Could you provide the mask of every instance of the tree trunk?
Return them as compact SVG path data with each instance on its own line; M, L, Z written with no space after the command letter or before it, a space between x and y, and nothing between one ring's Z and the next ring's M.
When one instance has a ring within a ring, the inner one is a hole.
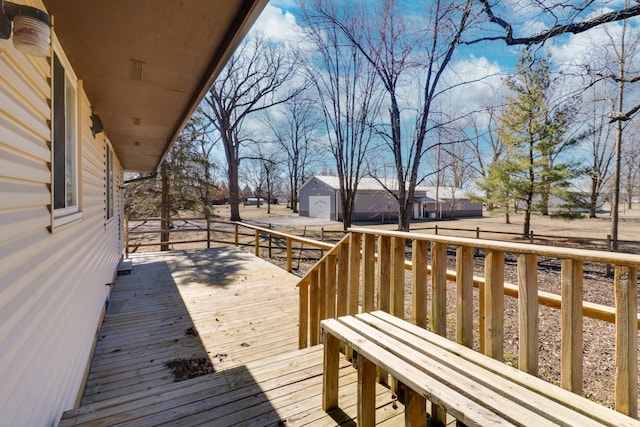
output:
M589 205L589 218L596 218L597 203L598 195L597 188L598 184L597 177L593 176L591 179L591 191Z
M237 163L234 161L229 161L228 171L229 189L230 221L242 221L239 213L239 198L238 167Z

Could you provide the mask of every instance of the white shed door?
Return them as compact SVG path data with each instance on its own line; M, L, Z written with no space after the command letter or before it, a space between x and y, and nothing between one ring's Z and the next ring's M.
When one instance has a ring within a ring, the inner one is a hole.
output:
M309 196L309 217L330 220L331 211L330 196Z

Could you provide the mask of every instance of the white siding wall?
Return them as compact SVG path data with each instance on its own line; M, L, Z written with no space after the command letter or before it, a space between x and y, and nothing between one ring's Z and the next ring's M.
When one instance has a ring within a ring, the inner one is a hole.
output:
M122 201L116 196L114 218L106 222L105 157L105 137L92 138L90 127L90 107L80 87L79 119L81 124L81 201L82 219L51 231L50 119L50 67L48 59L28 57L14 49L11 42L0 39L0 426L43 426L56 425L63 410L73 407L82 385L83 377L109 288L104 284L111 283L122 251ZM122 185L122 168L114 157L115 190Z

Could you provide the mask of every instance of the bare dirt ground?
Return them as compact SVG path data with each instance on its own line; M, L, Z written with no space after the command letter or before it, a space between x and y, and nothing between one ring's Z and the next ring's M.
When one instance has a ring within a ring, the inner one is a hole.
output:
M583 358L584 372L583 395L612 408L615 377L615 339L613 325L585 317L583 327L584 335ZM607 237L611 232L610 214L606 212L593 219L584 218L573 220L534 216L531 227L535 236L534 243L605 250L607 246ZM343 223L300 217L282 205L272 205L270 215L265 205L260 208L253 206L241 207L241 216L245 222L312 238L336 242L343 234ZM511 224L505 224L503 215L486 214L483 218L458 219L450 221L431 221L415 223L411 227L413 232L433 234L437 225L439 234L475 237L479 227L481 238L529 242L522 235L522 214L511 214ZM560 379L560 311L540 306L539 313L539 376L558 385ZM614 306L613 279L607 275L606 266L585 264L583 297L585 301ZM619 231L620 251L640 254L640 205L630 210L622 209ZM506 362L518 366L518 314L517 299L505 298L504 353ZM539 290L560 294L560 274L559 261L540 259L538 266ZM295 256L294 265L296 275L302 275L312 266L320 255L319 251L298 250L294 247ZM448 286L448 310L449 338L455 338L455 286ZM517 283L515 259L507 254L505 273L505 282ZM283 248L284 243L274 240L272 261L282 266L286 263L282 252L278 253L277 248ZM225 220L229 217L229 206L217 206L215 210L216 217ZM397 224L356 224L355 225L396 230ZM476 259L475 273L482 276L484 259L481 253ZM247 250L253 251L251 230L242 239L247 245ZM408 307L411 300L410 275L407 274L406 302ZM198 244L176 245L176 248L195 247L204 247L203 242ZM453 253L449 257L449 268L456 268ZM263 248L260 255L267 257L267 249ZM186 233L179 238L186 239L192 233ZM476 292L476 328L478 317ZM223 240L230 241L233 237L227 236ZM195 225L192 220L186 226ZM155 247L148 250L159 250Z

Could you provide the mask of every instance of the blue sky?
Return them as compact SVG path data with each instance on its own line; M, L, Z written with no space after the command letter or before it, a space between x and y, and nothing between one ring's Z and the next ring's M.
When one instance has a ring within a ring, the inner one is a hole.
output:
M466 109L471 112L477 106L493 102L500 103L505 91L503 84L504 77L514 72L514 67L519 51L519 47L511 47L500 41L495 41L459 47L450 65L451 71L447 79L454 82L458 79L483 80L466 86L447 95L447 101L451 103L451 108ZM604 48L614 40L619 39L620 24L616 23L594 29L584 34L558 37L546 43L544 49L552 54L555 71L562 71L565 75L584 71L584 63L612 62L612 48ZM261 32L271 41L284 43L298 43L302 25L299 16L298 2L294 0L272 0L256 23L253 31ZM533 34L549 26L549 22L543 22L539 16L532 14L532 9L526 0L501 0L500 15L516 24L515 35ZM569 92L585 84L584 78L574 78L563 82L563 89ZM406 5L406 9L423 4L426 0L407 0L401 3ZM601 7L621 3L616 0L596 0L595 4ZM592 13L600 13L607 8L592 11Z

